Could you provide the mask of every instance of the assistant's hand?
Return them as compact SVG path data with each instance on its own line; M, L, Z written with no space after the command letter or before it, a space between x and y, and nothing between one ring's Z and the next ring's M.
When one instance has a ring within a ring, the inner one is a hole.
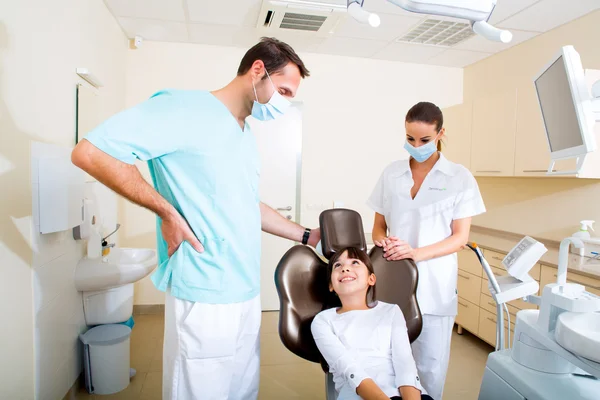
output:
M321 232L319 227L312 229L311 230L310 235L307 244L312 247L315 248L318 243L321 239Z
M389 261L393 261L405 259L412 259L415 261L419 261L418 257L419 249L414 249L406 242L396 237L389 237L384 239L383 238L383 243L384 257Z
M178 213L174 213L174 214L162 220L162 225L161 229L163 237L167 244L168 248L168 256L171 257L179 247L183 241L187 241L197 252L201 253L205 250L202 245L189 226L186 220Z

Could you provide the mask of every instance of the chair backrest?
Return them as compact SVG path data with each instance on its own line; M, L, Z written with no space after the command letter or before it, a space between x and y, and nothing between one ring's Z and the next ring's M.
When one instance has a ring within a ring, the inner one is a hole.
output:
M298 245L293 247L283 256L275 271L275 282L280 301L279 335L285 347L296 355L307 360L321 363L326 368L312 336L310 327L313 319L322 310L339 305L339 300L329 292L329 278L327 274L327 263L310 248ZM369 253L377 278L377 300L399 305L406 319L410 342L414 341L421 332L422 318L416 297L418 277L417 267L412 260L388 261L384 259L382 249L375 247ZM324 257L328 259L338 250L351 246L366 250L366 245L361 218L356 211L344 209L325 210L320 217L321 240Z

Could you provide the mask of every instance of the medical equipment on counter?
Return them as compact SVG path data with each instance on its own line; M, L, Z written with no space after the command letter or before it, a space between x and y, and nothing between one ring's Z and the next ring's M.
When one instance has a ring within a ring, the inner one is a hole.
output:
M508 43L512 40L512 34L508 31L496 28L487 22L496 6L497 0L387 0L391 3L409 12L442 16L469 20L474 32L490 40L499 42ZM380 21L378 16L363 9L364 0L347 0L347 5L348 13L361 23L368 23L374 27L379 26Z
M530 293L525 300L540 305L540 310L522 310L518 312L512 349L502 350L503 343L496 347L499 351L491 353L487 362L479 396L480 400L520 399L543 400L571 398L597 400L600 390L600 354L600 297L585 291L584 286L566 282L569 244L579 247L584 245L580 239L571 237L563 240L560 244L557 283L548 284L543 289L541 298ZM518 266L519 259L523 257L523 264L536 263L535 243L527 246L529 250L521 248L520 242L502 262L512 272L515 265L517 273L526 279L522 273L528 266ZM475 245L468 246L477 253L490 280L489 288L495 300L503 292L503 279L511 277L500 277L495 284L489 267ZM498 300L498 328L504 323ZM497 337L502 338L503 330L497 332ZM517 260L510 259L511 254L517 256ZM525 238L526 242L534 241L530 238Z
M547 175L568 175L580 173L587 154L596 150L597 146L594 124L600 119L600 81L594 83L593 98L587 86L580 56L573 46L565 46L556 54L534 79L534 83L551 156L551 163L548 169ZM577 158L577 169L570 171L554 171L555 161Z

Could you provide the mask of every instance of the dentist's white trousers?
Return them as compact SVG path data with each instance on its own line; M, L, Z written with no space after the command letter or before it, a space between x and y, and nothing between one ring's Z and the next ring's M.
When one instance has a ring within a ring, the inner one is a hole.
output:
M429 396L436 400L442 400L442 396L449 362L451 342L455 316L443 316L429 315L425 314L423 317L423 323L422 330L419 336L412 344L413 357L414 357L421 383Z
M163 353L163 400L256 400L258 395L260 365L259 354L260 348L259 335L261 316L260 295L247 302L230 304L214 304L196 303L176 298L167 293L165 307L165 331Z

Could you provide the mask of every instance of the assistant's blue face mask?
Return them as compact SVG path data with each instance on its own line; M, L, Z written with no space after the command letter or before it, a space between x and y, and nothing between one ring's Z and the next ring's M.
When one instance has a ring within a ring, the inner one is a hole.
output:
M273 87L274 91L269 101L265 104L259 103L254 83L253 86L256 99L252 108L251 115L258 120L263 121L267 121L272 120L284 114L288 110L291 105L291 102L281 95L274 85L267 71L265 70L267 76Z
M424 145L417 147L412 146L408 141L406 141L404 147L408 152L412 158L416 160L417 162L421 163L425 161L431 157L437 150L437 144L435 140L431 140L430 142Z

